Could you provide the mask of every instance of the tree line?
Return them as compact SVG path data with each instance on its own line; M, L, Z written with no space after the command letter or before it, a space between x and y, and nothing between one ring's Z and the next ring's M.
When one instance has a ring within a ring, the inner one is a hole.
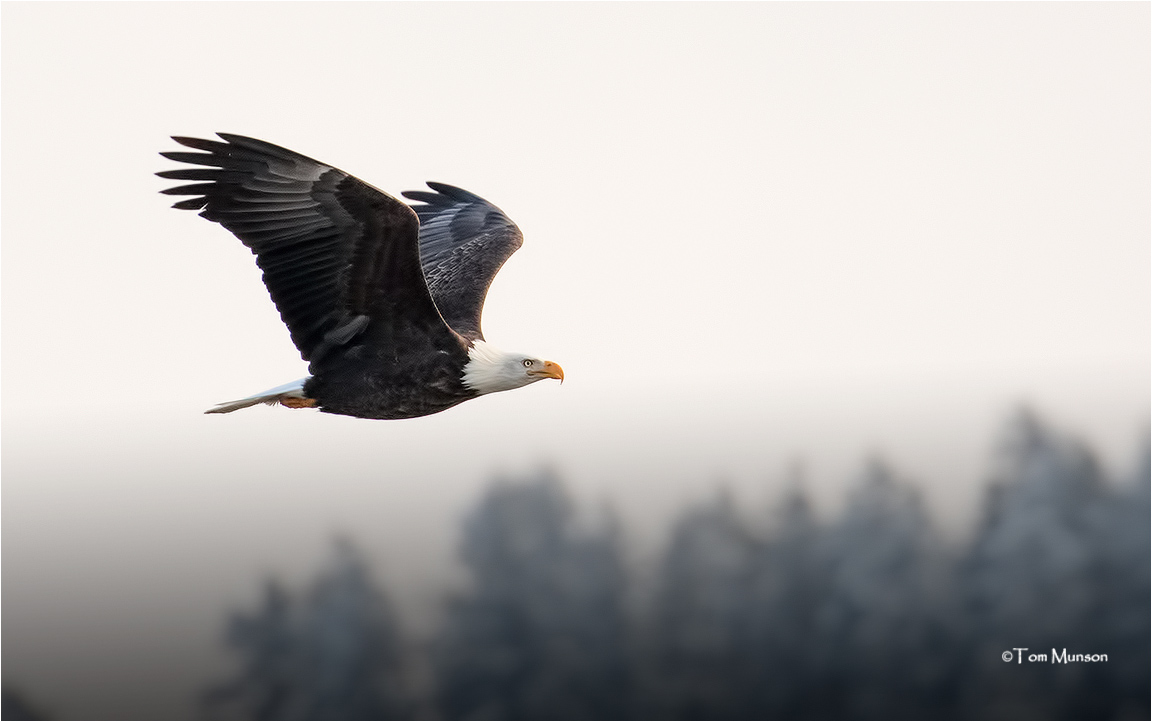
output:
M1146 446L1130 479L1109 479L1089 448L1025 413L1006 432L976 528L962 543L942 538L915 488L879 461L869 465L838 518L820 519L800 489L783 499L769 520L755 517L724 495L683 511L657 560L643 568L628 565L622 524L610 516L594 525L578 514L560 481L551 473L492 486L465 521L459 548L469 585L445 599L441 621L431 641L409 636L362 553L349 541L338 544L332 563L305 589L295 591L269 579L260 607L231 614L225 633L240 670L206 690L206 714L257 719L458 719L1149 718L1150 472ZM1052 662L1054 654L1106 655L1107 662Z

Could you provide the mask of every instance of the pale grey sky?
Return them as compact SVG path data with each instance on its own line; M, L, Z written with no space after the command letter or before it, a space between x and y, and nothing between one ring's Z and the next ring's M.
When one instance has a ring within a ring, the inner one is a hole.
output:
M72 684L100 686L88 674L112 640L164 630L180 611L190 666L215 658L222 609L254 594L259 573L308 574L336 528L356 536L413 599L435 595L459 520L492 475L555 465L583 502L614 501L639 530L656 531L677 509L726 480L750 509L772 500L795 460L803 460L811 492L831 510L867 455L880 453L925 489L945 524L971 518L997 429L1020 401L1094 443L1115 470L1127 467L1149 420L1150 282L1150 21L1148 3L319 4L303 3L4 3L2 33L4 588L6 673L36 692L37 674L62 654L73 660ZM169 134L208 136L216 130L253 135L326 161L394 194L438 179L492 200L521 226L527 241L495 281L483 321L490 342L562 362L568 380L482 399L425 420L375 422L263 407L222 417L202 416L207 407L300 377L305 370L262 286L250 255L230 234L159 197ZM157 694L176 695L180 682L156 680Z

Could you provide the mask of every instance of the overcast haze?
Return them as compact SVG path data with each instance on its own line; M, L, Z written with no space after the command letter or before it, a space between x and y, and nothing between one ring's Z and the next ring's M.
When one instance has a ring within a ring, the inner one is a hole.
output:
M185 668L154 669L152 714L192 691L179 680L217 660L223 610L255 595L261 574L306 575L339 530L357 538L407 605L433 600L446 581L459 519L493 476L554 467L583 504L614 503L639 536L656 535L680 506L726 482L743 505L763 507L801 476L822 510L835 509L867 458L879 453L904 475L923 482L930 507L955 534L974 516L997 432L1020 403L1092 443L1112 470L1129 469L1149 423L1151 78L1148 3L624 4L3 3L2 15L4 681L48 698L52 683L114 697L117 669L92 673L112 653L143 666L178 655ZM483 316L489 342L560 362L568 379L473 401L434 417L386 423L266 407L209 417L202 410L300 377L306 372L245 248L231 234L158 196L172 134L208 137L217 130L255 136L332 164L394 195L436 180L470 189L504 209L527 238L494 282Z

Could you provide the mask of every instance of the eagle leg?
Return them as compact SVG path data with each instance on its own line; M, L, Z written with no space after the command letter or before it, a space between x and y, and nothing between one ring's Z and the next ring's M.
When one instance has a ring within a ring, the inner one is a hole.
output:
M289 397L283 397L279 400L281 405L291 408L309 408L316 407L318 404L317 399L287 396Z

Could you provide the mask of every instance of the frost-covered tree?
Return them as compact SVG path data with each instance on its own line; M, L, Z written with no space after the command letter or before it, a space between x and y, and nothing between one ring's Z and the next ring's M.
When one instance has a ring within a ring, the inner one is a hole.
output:
M807 714L860 718L903 718L927 716L952 694L954 630L948 625L946 610L950 596L947 555L915 489L897 480L886 465L874 461L866 470L862 483L851 495L842 519L826 529L817 545L815 565L823 578L813 612L805 709Z
M1000 468L989 493L985 511L972 549L968 579L970 593L986 623L1013 634L1052 639L1065 634L1081 620L1092 601L1092 555L1091 516L1100 506L1105 490L1101 470L1093 455L1084 446L1060 437L1042 425L1037 418L1025 412L1013 422L1001 453Z
M970 704L993 716L1015 716L1023 712L1041 716L1106 717L1148 710L1149 526L1147 481L1122 489L1108 483L1094 455L1083 444L1055 433L1030 413L1021 413L1012 423L1002 451L999 471L961 577L975 643L971 653ZM1006 669L998 655L1015 647L1050 655L1053 649L1110 655L1107 665L1018 665L1022 669Z
M394 719L410 715L402 691L401 645L396 622L388 602L371 579L364 559L348 542L338 542L333 561L305 594L295 598L277 582L267 582L262 608L254 613L234 613L228 625L227 642L242 656L242 670L236 678L209 691L208 700L214 706L225 705L255 719Z
M349 543L338 543L336 556L332 564L313 585L307 598L301 637L304 668L305 717L309 719L382 719L407 717L407 710L402 701L401 643L394 615L387 600L371 580L365 561Z
M756 673L749 665L751 655L750 620L748 604L753 558L757 544L736 514L731 497L725 494L711 502L689 510L676 524L662 560L649 615L645 622L645 669L643 693L645 716L684 718L740 718L747 704L743 694L748 675Z
M298 638L293 619L292 602L287 592L277 581L270 579L265 583L261 609L252 613L237 612L230 617L226 629L226 642L242 656L242 669L234 679L214 687L205 695L210 707L217 708L223 705L236 706L245 716L255 719L283 719L291 716L298 685L299 669Z
M1135 471L1123 486L1111 491L1100 504L1089 510L1089 527L1093 536L1093 583L1096 593L1087 615L1093 620L1088 633L1090 647L1112 654L1119 663L1093 672L1097 678L1092 681L1096 697L1113 703L1106 706L1119 717L1149 717L1150 636L1152 560L1151 483L1149 447L1146 442L1141 451Z
M52 719L43 714L37 707L31 704L23 693L15 689L5 686L0 694L0 718L6 721L25 720L35 720Z
M755 548L751 563L749 592L745 602L746 625L749 650L745 684L745 705L755 717L797 718L806 715L812 696L821 694L813 682L819 674L815 643L815 618L821 601L827 595L828 571L820 556L823 527L817 522L808 498L797 489L788 494L779 507L767 538Z
M620 717L626 709L627 672L625 656L624 575L615 528L594 529L581 527L556 478L546 473L524 483L495 485L466 522L460 551L471 580L468 590L451 599L436 650L439 708L448 717L521 719L592 718Z

